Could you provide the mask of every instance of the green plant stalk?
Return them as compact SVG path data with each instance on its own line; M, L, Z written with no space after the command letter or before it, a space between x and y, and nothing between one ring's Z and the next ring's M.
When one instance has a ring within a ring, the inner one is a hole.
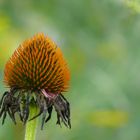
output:
M36 133L38 121L38 118L32 120L27 122L25 132L25 139L23 140L35 140L36 138ZM30 116L29 117L31 118L37 114L37 110L36 106L32 105L30 107Z

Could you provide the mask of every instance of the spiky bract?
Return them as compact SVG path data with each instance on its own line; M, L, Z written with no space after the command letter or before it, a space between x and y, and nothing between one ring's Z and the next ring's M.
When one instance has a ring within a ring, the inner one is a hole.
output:
M61 52L60 48L56 46L56 44L42 34L37 34L32 38L24 42L19 46L10 59L7 63L5 69L4 82L5 80L6 85L10 87L14 87L24 89L34 89L32 90L41 89L45 89L50 92L56 93L60 93L64 91L68 88L69 78L70 78L69 73L69 71L66 63Z

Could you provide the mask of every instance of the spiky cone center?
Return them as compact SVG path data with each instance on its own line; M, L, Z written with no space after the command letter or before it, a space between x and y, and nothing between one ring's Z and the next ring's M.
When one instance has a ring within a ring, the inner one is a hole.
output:
M16 123L15 117L15 113L18 113L24 125L29 118L30 109L30 105L33 104L39 108L39 112L32 118L30 120L34 119L42 114L42 129L44 124L44 123L48 121L51 117L52 110L54 106L57 116L57 124L60 124L61 121L70 128L71 127L70 120L70 110L69 103L61 93L67 90L69 86L70 74L66 62L63 57L61 50L56 45L56 44L47 37L42 34L37 34L32 38L23 42L15 51L12 56L7 63L5 67L4 74L4 81L6 85L10 88L10 91L5 92L0 102L0 117L4 116L3 117L2 122L3 124L7 114L9 114L10 118ZM47 111L49 116L46 118Z
M25 41L19 46L10 59L6 64L4 73L5 73L4 77L4 81L8 87L16 87L22 89L30 89L34 90L39 89L45 89L50 92L55 93L60 93L66 91L68 87L69 83L70 76L68 68L61 51L59 47L57 47L55 43L51 41L48 37L46 37L42 34L37 34L37 35L30 39Z

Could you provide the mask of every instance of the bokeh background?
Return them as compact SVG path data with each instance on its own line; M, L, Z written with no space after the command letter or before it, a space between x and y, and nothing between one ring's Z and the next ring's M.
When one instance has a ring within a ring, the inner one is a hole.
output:
M26 0L22 1L18 0L0 0L0 95L2 95L6 89L3 83L3 74L4 66L6 62L21 42L39 32L42 32L54 40L62 50L68 62L71 72L71 83L69 91L66 95L71 104L71 110L72 130L65 128L62 124L62 128L55 125L56 121L56 115L54 112L50 122L45 127L43 131L40 130L40 126L39 124L37 135L37 140L118 140L140 140L140 57L140 4L139 0L56 0ZM24 127L20 122L15 126L9 118L7 117L5 124L0 126L0 140L24 140Z

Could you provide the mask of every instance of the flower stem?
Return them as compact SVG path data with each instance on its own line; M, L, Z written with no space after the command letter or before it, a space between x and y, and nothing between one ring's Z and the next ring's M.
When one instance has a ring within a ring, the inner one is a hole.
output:
M36 132L38 120L38 118L34 119L30 121L28 121L26 125L25 136L25 140L35 140L36 138ZM30 107L30 118L31 118L37 114L37 110L36 106L32 105Z

